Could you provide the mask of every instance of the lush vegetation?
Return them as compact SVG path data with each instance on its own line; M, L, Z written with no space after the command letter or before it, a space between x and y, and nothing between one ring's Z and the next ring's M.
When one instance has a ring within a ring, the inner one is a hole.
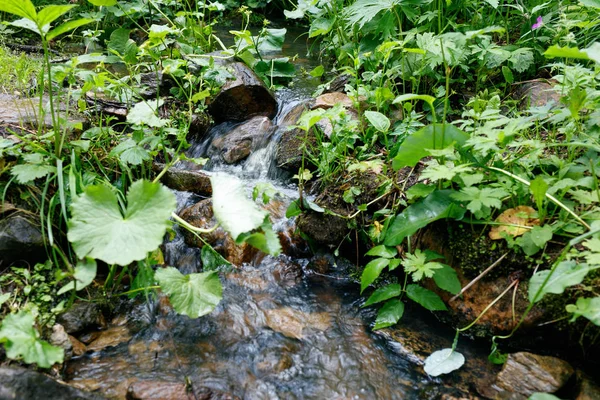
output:
M316 140L305 145L303 167L296 176L301 192L310 178L325 185L341 183L354 173L371 172L380 178L377 200L389 199L385 207L372 211L372 204L358 204L361 187L352 186L343 192L343 200L358 210L346 218L370 249L361 278L361 291L376 287L364 304L380 306L374 329L391 326L401 319L407 298L437 312L447 307L438 295L421 284L430 277L440 289L458 295L463 290L454 270L443 262L443 256L427 249L413 248L412 236L440 219L459 220L481 235L488 235L528 261L529 307L511 334L495 339L491 361L503 362L495 341L511 336L545 294L560 294L577 284L577 296L563 313L573 320L582 317L600 326L600 294L596 270L600 268L599 216L600 90L600 3L596 0L563 1L435 0L299 0L293 4L273 1L247 2L250 8L273 6L287 18L306 25L313 51L323 63L310 73L324 81L343 74L348 77L345 90L354 103L356 117L340 106L306 112L295 126L306 133L315 132ZM289 82L296 72L289 58L264 59L260 53L281 49L286 29L271 29L267 23L251 32L250 25L256 13L234 1L206 2L89 0L88 6L50 5L38 9L28 0L5 0L0 8L11 22L5 30L26 29L36 34L44 57L43 70L19 60L18 91L37 72L37 90L50 96L49 114L53 121L51 132L19 133L19 141L0 140L0 176L3 201L27 202L40 218L48 248L48 262L27 270L14 268L9 276L14 289L0 297L12 314L5 317L0 334L9 356L46 367L61 360L61 354L40 339L34 325L44 328L63 307L90 288L96 277L99 261L109 269L102 283L94 286L108 297L120 294L123 277L131 275L130 295L162 287L177 311L195 318L211 311L221 298L221 287L214 271L185 276L173 268L153 269L161 258L156 251L174 221L198 233L204 233L173 214L176 199L151 171L152 159L163 160L166 169L185 157L186 138L195 117L231 75L206 53L223 49L222 57L237 57L250 66L272 87ZM264 212L245 197L243 187L229 176L213 176L215 217L240 242L245 241L276 255L281 249ZM124 122L101 120L80 134L56 111L54 99L88 113L90 92L95 99L107 97L135 104ZM69 62L53 66L48 46L69 33L89 48L102 51L73 57ZM431 375L447 374L465 361L455 349L459 333L470 329L473 324L458 329L454 347L433 353L424 366ZM144 99L142 77L145 73L170 75L175 82L168 105L157 92ZM554 100L540 105L532 96L526 105L513 95L519 86L539 78L552 83L542 90ZM229 50L215 34L216 24L224 15L241 15L241 29L231 31L237 41ZM301 197L287 212L291 216L306 210L335 214ZM334 129L329 137L319 132L318 121L328 119ZM384 270L401 279L386 285L379 283ZM41 290L31 297L32 285L50 286L50 300ZM123 65L126 73L117 73L111 64ZM397 170L408 172L404 181L398 181ZM419 181L407 189L408 176Z

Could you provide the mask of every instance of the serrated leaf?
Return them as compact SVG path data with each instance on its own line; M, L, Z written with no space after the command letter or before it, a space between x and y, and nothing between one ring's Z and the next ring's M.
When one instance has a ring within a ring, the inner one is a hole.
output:
M222 286L218 276L215 272L211 272L195 273L187 275L183 275L176 269L172 267L158 269L155 274L155 278L159 282L162 291L166 293L169 297L170 302L176 312L193 318L197 318L213 311L222 298Z
M566 310L573 314L571 322L575 321L580 315L586 318L596 325L600 326L600 297L590 298L585 298L581 297L577 299L576 305L567 305Z
M402 290L400 284L390 284L378 289L373 292L373 293L363 305L362 307L366 307L389 299L400 295Z
M413 281L417 282L424 277L430 278L434 276L436 270L442 268L442 264L437 262L427 262L425 253L418 249L413 254L407 253L402 263L405 272L411 274Z
M443 311L448 310L446 306L439 296L435 293L427 289L415 284L409 284L406 289L407 296L412 300L416 302L425 308L432 311Z
M385 258L378 258L371 261L365 266L365 268L362 273L361 278L361 293L372 283L377 279L385 267L389 264L390 260Z
M11 170L11 175L15 176L16 181L21 184L25 184L46 176L51 173L56 173L56 167L48 165L40 164L20 164L14 166Z
M96 276L97 270L97 266L96 261L92 258L86 258L77 262L73 275L74 281L69 282L58 291L57 294L58 295L62 294L74 289L74 288L78 291L83 289L93 282Z
M446 348L432 353L425 361L424 370L428 375L436 377L440 375L449 373L460 368L464 364L465 360L464 356L461 353L457 352L450 348Z
M452 201L451 195L454 191L446 190L436 190L424 199L406 208L401 214L397 215L387 231L384 244L388 246L395 246L401 244L406 237L412 235L425 226L434 221L445 218L461 219L464 215L465 210Z
M152 127L161 127L167 124L168 120L159 118L156 113L158 108L165 102L162 100L153 100L143 101L136 104L134 106L127 114L127 122L136 125L146 125Z
M394 325L399 321L403 314L404 310L404 303L398 299L393 299L386 302L378 312L374 328L372 329L376 330L380 329Z
M127 265L133 261L145 258L146 254L161 245L166 229L171 226L169 219L177 204L173 193L161 184L138 180L132 184L127 194L127 209L122 213L116 196L111 189L103 185L86 186L83 194L74 200L71 206L72 217L69 221L68 239L72 243L76 253L80 258L89 257L99 259L109 264Z
M365 111L364 115L373 127L380 132L384 133L388 131L391 123L389 119L383 114L379 112L373 111Z
M542 287L551 270L545 270L536 272L529 281L529 286L528 297L530 302L539 302L547 293L559 294L563 293L566 288L581 283L591 268L586 264L579 264L574 261L561 261L556 267L547 283ZM535 296L541 287L541 291L536 299Z
M441 263L442 267L436 270L433 276L434 281L438 287L451 293L452 294L457 294L462 290L461 284L454 269L447 265Z
M39 334L34 328L35 323L33 314L27 311L20 311L16 314L10 314L5 317L0 328L0 342L4 342L7 357L11 359L17 360L21 359L28 364L34 363L43 368L49 368L56 363L62 363L64 358L64 353L62 348L53 346L46 342L39 339Z

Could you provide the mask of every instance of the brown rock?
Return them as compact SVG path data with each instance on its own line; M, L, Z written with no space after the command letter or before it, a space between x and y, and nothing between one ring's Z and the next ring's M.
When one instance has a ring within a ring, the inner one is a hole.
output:
M85 344L84 344L73 336L69 335L69 339L72 345L73 353L73 355L77 356L81 356L87 352L87 348Z
M195 397L192 392L187 390L187 385L184 383L160 381L137 381L130 385L127 390L127 400L147 400L186 399L193 400Z
M507 360L497 378L496 385L506 391L519 393L528 396L536 392L549 393L553 393L560 389L569 379L575 370L566 362L558 358L547 356L542 356L526 352L513 353L509 355Z
M108 347L116 346L122 343L127 342L131 338L131 334L128 328L124 326L114 326L116 327L111 327L101 332L99 337L87 346L87 351L98 351Z
M73 305L72 307L62 314L57 317L57 322L64 326L66 332L70 334L92 328L105 327L106 323L100 305L93 303L80 302Z
M65 361L69 360L72 356L74 352L72 343L69 339L69 335L65 331L64 327L59 324L55 324L52 328L52 333L49 339L50 344L60 347L64 350L65 357Z
M577 385L578 387L576 400L595 400L600 399L600 387L588 376L578 369L576 373L577 379Z
M315 103L313 109L319 108L326 109L332 108L334 106L341 103L344 108L352 108L353 104L352 100L344 93L340 92L333 92L320 95L316 98Z
M329 314L325 312L319 313L307 313L287 307L265 310L266 320L267 326L277 332L281 333L287 337L302 340L307 334L306 330L312 330L325 331L331 326L331 318Z
M345 219L332 215L313 212L309 212L299 217L297 224L298 228L318 243L335 245L339 245L340 243L349 232L348 224Z
M214 140L208 153L219 153L224 162L230 164L234 164L248 157L252 152L266 143L273 131L273 126L269 118L259 116L251 119L239 125L225 135Z
M277 111L277 102L271 93L260 78L247 66L239 61L228 65L228 70L234 75L235 79L227 81L221 88L220 92L210 103L208 110L215 122L220 123L226 121L244 121L254 116L264 116L269 118L273 118Z
M212 196L212 188L209 175L202 171L191 171L175 168L171 168L161 177L161 182L173 190L184 191L195 193L204 196ZM155 163L152 169L159 173L164 168L164 164Z
M560 101L560 94L555 90L551 84L545 81L533 81L522 84L517 90L515 94L516 94L517 99L521 100L521 105L523 108L544 106L553 101L555 105L559 105Z

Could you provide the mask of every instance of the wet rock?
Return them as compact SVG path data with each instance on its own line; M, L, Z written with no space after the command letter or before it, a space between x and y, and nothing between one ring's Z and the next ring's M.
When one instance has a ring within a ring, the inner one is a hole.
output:
M336 216L332 215L313 212L310 212L299 217L297 224L298 228L317 242L323 244L338 245L345 237L349 231L346 220Z
M293 365L293 360L290 354L285 353L280 351L273 351L261 356L255 366L258 372L265 374L278 374L292 367Z
M273 118L277 111L277 102L271 93L260 78L247 66L239 61L228 65L228 70L234 75L235 79L227 81L221 88L220 92L211 102L208 108L209 113L217 123L228 121L244 121L255 116L264 116L269 118Z
M273 330L282 334L287 337L302 340L311 330L326 331L331 325L331 318L329 314L325 312L321 313L307 313L287 307L276 309L271 309L265 310L266 322L267 326Z
M78 340L87 345L95 340L100 336L101 332L99 331L94 331L90 332L86 332L86 333L79 336Z
M60 347L64 350L65 360L66 362L73 356L74 352L72 343L70 339L63 326L59 324L55 324L52 328L52 332L49 340L50 344L55 346Z
M191 121L188 134L186 138L189 142L197 142L207 133L211 126L212 122L210 118L207 114L203 113L197 113L192 115Z
M208 153L215 153L219 154L223 161L229 164L234 164L246 158L255 150L265 144L273 131L273 125L268 117L257 116L239 125L225 135L214 140Z
M323 94L317 97L314 104L313 109L318 108L324 109L328 109L333 107L338 104L342 104L343 107L348 109L353 107L353 103L351 99L344 93L340 92L334 92L330 93Z
M38 372L17 367L0 367L0 399L16 399L14 400L27 399L62 400L99 400L104 398L100 395L89 393L55 381L47 376Z
M345 89L346 85L350 83L351 76L347 74L343 74L336 77L330 82L328 83L326 88L325 93L337 92L341 92L345 91Z
M195 171L191 171L175 168L171 168L161 177L161 182L168 187L174 190L192 192L204 196L212 196L212 188L209 175L205 172L199 170ZM164 169L164 164L155 163L152 169L158 173Z
M281 262L276 264L273 270L273 276L275 280L279 285L284 286L293 286L297 284L301 281L303 273L301 267L297 264L293 262Z
M142 98L147 99L156 99L158 95L161 97L170 95L170 89L176 86L176 82L170 75L164 74L161 72L149 72L147 73L143 73L138 76L139 80L138 86L140 86L139 93Z
M575 400L595 400L600 399L600 387L588 376L578 369L576 372L577 382L577 394Z
M522 108L544 106L551 102L558 106L560 102L560 94L555 90L551 84L545 81L531 81L523 84L519 86L515 94L516 98L520 100Z
M311 129L308 133L299 128L296 128L283 133L277 147L276 158L276 163L278 167L291 172L297 173L302 166L302 160L307 151L316 147L318 142L314 133ZM305 156L304 158L304 168L311 169L315 167Z
M73 336L69 335L68 337L71 343L73 354L75 356L80 356L86 353L87 349L86 345Z
M89 303L81 302L73 305L69 310L58 316L57 320L64 328L67 333L71 334L85 330L94 328L105 327L106 323L100 306L94 303Z
M575 370L566 362L557 358L548 356L542 356L526 352L514 353L509 355L507 360L497 378L496 385L506 391L519 393L523 395L528 396L536 392L549 393L553 393L560 389L569 379Z
M111 327L103 331L101 331L99 337L92 342L87 346L87 351L98 351L108 347L116 346L122 343L128 342L131 338L131 334L129 330L126 326L114 326L116 327Z
M194 393L188 392L186 383L158 381L139 381L130 385L127 391L127 400L148 400L171 399L194 399Z
M39 226L20 213L12 213L0 220L0 271L8 267L13 263L19 260L23 260L30 263L40 261L45 257L44 242Z
M201 234L201 237L226 259L234 265L241 265L246 262L250 262L259 251L246 243L238 245L225 230L220 227L215 230L206 234ZM204 228L208 228L212 227L217 223L213 213L211 199L205 199L185 209L180 214L179 216L195 227ZM204 246L204 242L194 235L186 231L184 233L185 242L190 246L194 246L200 248Z

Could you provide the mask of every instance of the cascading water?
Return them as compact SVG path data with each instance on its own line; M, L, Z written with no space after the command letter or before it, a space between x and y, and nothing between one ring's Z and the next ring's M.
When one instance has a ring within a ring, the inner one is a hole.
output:
M408 307L399 328L376 333L369 328L375 313L372 309L362 309L358 285L348 279L352 265L327 255L318 258L329 265L327 272L316 272L308 258L294 258L287 255L276 257L259 255L249 262L221 275L224 289L222 301L213 313L196 320L174 313L162 298L139 304L130 312L127 326L133 335L127 342L70 360L66 371L70 384L97 391L111 398L122 398L132 383L142 381L153 382L157 387L178 383L213 395L199 398L286 399L388 399L439 398L443 395L459 395L471 390L471 382L485 376L485 358L475 349L460 349L467 357L467 365L447 381L428 378L422 371L422 361L430 352L452 345L452 333L442 328L427 315ZM287 90L278 92L279 112L263 146L254 150L246 160L234 165L227 164L214 155L206 169L236 175L245 181L249 190L258 182L268 180L280 191L278 212L282 215L290 200L297 196L297 190L282 182L273 161L277 142L285 127L279 127L288 112L308 95L309 90ZM187 273L201 271L200 250L186 245L181 232L176 227L177 237L165 245L165 262ZM224 123L211 130L202 142L193 144L188 155L195 157L208 155L211 142L234 129L236 124ZM178 211L199 201L201 197L185 192L177 192ZM286 231L292 222L281 216L274 223L275 230Z

